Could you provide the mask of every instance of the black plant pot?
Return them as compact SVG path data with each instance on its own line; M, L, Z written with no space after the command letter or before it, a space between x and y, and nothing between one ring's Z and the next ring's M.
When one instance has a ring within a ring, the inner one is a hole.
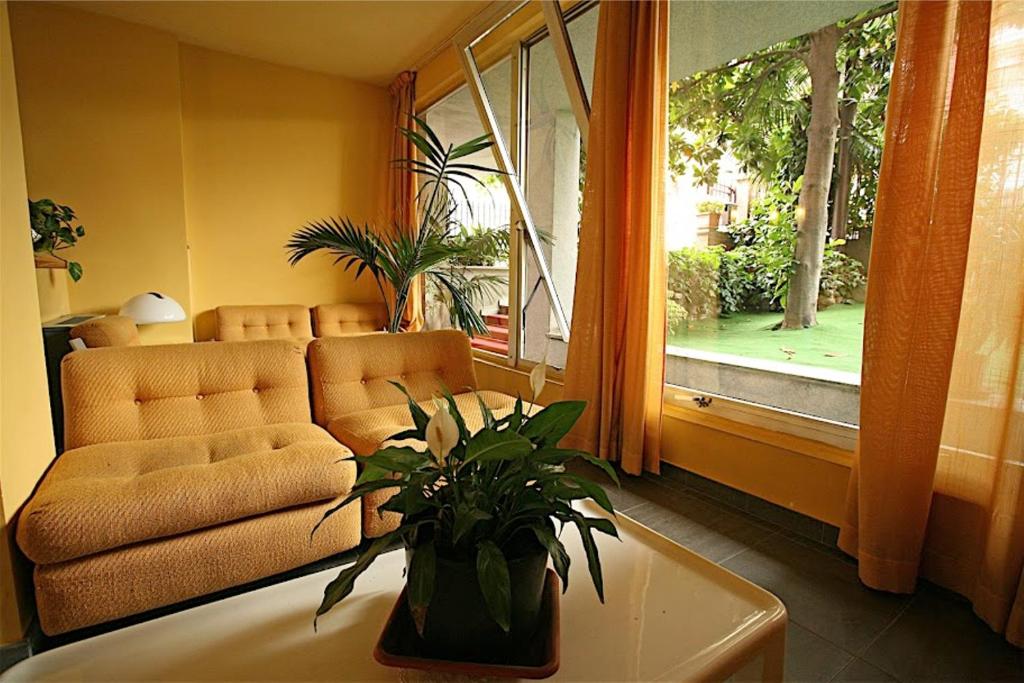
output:
M534 636L539 624L548 555L540 545L508 563L511 587L511 628L507 635L490 616L476 577L475 562L451 560L438 556L434 590L427 613L422 641L423 647L432 657L477 662L504 662ZM406 549L407 564L416 549Z

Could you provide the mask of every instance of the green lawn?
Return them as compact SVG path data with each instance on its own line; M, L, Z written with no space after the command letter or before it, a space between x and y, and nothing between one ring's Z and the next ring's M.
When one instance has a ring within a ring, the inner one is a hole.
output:
M850 304L838 304L818 312L818 326L802 330L771 330L782 318L782 313L741 313L728 318L710 319L690 323L688 329L670 336L668 345L760 359L790 362L796 364L827 368L838 371L859 373L861 366L864 308L863 303Z

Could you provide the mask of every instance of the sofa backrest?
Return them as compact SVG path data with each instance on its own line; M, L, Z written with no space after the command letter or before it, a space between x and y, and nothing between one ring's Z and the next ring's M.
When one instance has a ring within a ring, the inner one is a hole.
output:
M68 449L95 443L142 440L174 436L206 434L247 427L281 423L309 423L311 419L304 351L300 344L282 340L255 342L211 342L148 346L110 347L75 351L64 357L61 367L65 422L65 444Z
M428 332L320 338L313 341L308 350L315 421L324 426L337 417L362 410L404 404L407 399L389 381L401 382L417 401L429 399L444 386L454 393L476 389L476 380L469 338L462 332L454 330L439 330Z
M131 317L116 315L118 316L106 316L87 321L73 327L70 331L70 339L81 339L87 348L94 348L114 346L131 346L140 344L137 325Z
M300 305L252 305L250 306L221 306L216 309L216 340L221 341L246 341L270 339L308 340L313 337L309 309Z
M312 308L313 329L315 337L328 337L370 333L383 331L387 325L387 311L384 303L337 303L335 304L322 304Z

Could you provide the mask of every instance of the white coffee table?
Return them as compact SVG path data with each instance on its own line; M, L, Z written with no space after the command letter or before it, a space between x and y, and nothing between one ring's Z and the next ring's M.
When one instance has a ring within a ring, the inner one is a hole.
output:
M595 681L672 680L678 681L721 680L731 676L781 681L787 613L777 597L633 521L619 515L620 542L597 533L604 572L606 603L602 606L595 595L575 528L567 528L563 536L572 559L569 592L561 597L561 668L551 680ZM1 681L352 681L423 679L422 673L385 668L374 661L372 651L385 620L402 587L403 552L383 555L360 579L353 594L319 621L319 633L313 632L312 617L326 584L338 571L332 569L208 604L51 650L21 662L0 676Z

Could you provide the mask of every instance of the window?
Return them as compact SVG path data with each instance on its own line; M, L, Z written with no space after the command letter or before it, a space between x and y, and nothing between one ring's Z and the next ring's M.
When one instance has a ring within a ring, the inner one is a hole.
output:
M874 197L883 140L885 104L895 39L895 5L844 3L672 3L670 47L670 176L666 208L666 247L668 251L668 304L667 383L691 390L683 398L725 398L851 425L858 423L863 307ZM807 63L838 63L839 81L811 80ZM839 36L835 50L812 45L809 33L832 25ZM808 134L811 115L836 121L835 136ZM828 195L802 191L815 167L807 158L822 160L811 187L829 186Z
M489 187L487 192L475 192L460 202L459 222L476 230L506 229L509 235L506 261L487 265L493 270L500 269L508 285L504 295L481 300L481 309L491 327L490 335L473 341L475 348L507 356L512 361L538 362L544 356L552 367L564 367L574 292L584 164L583 141L561 73L551 37L543 30L509 47L506 57L480 73L477 61L486 62L481 51L485 43L473 39L463 46L468 84L428 109L424 116L443 141L457 143L486 131L494 133L499 164L508 174L480 179ZM590 89L598 13L586 3L566 17L570 41L583 54L581 78ZM431 326L446 325L443 301L438 301L428 319ZM480 155L480 165L495 166L495 154L488 150ZM513 12L506 20L520 20Z

